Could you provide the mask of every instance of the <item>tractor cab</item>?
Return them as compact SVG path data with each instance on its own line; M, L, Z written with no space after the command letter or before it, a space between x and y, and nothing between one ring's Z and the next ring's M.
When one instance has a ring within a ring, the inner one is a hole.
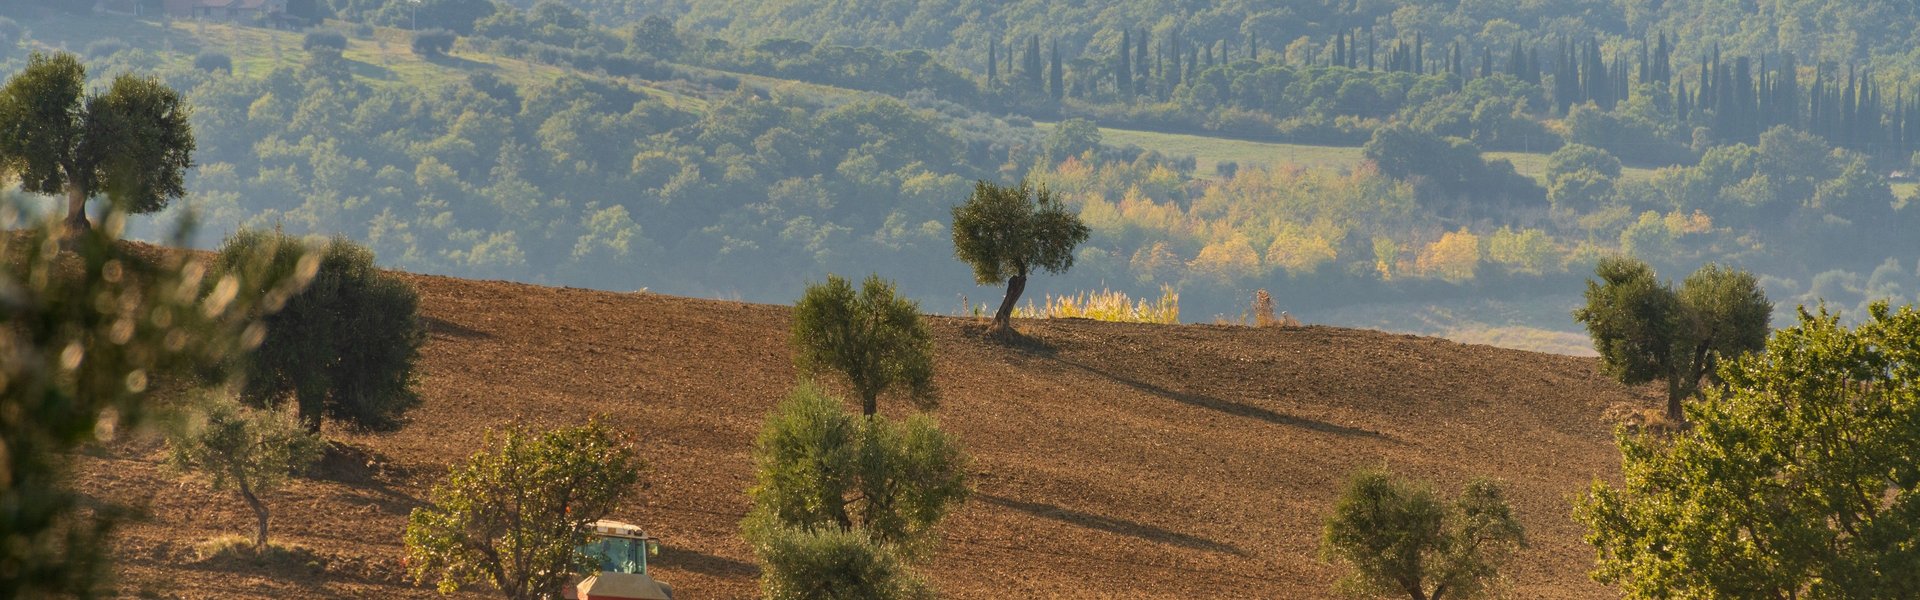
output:
M582 553L598 561L600 573L586 577L566 591L565 597L571 600L673 600L671 586L653 580L647 571L647 557L658 552L658 540L646 534L635 525L609 520L602 520L594 523L587 543L580 548Z

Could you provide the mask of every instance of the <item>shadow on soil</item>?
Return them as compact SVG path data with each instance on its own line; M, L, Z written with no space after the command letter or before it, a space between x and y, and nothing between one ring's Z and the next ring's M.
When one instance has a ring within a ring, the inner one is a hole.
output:
M1060 364L1077 368L1092 374L1099 375L1137 390L1189 405L1236 416L1250 418L1278 425L1294 427L1343 436L1372 438L1398 443L1397 439L1379 432L1285 414L1228 400L1201 395L1175 391L1156 385L1122 376L1071 361L1059 360Z
M394 465L382 455L359 447L335 441L328 443L322 458L310 469L308 476L316 480L347 484L357 492L367 492L354 495L357 500L371 504L386 514L406 515L415 508L425 505L422 501L393 488L391 482L405 479L410 475L406 470Z
M758 567L752 564L733 559L705 553L686 548L669 547L662 549L658 557L648 560L653 565L683 569L696 573L721 578L757 578L760 573Z
M493 335L485 332L469 328L446 320L432 317L422 317L428 329L429 335L439 335L462 339L493 339Z
M1078 526L1191 549L1241 556L1245 555L1244 551L1231 545L1150 525L1065 508L1051 504L1018 500L982 493L975 497L990 504L1012 509L1035 516Z

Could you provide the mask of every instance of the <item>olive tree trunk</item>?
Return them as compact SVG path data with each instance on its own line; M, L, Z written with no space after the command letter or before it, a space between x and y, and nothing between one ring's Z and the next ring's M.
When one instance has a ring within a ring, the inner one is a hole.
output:
M254 548L256 552L262 552L266 550L268 537L268 510L264 504L251 490L244 478L238 480L238 489L239 493L255 513L257 523L256 535L254 541Z
M80 186L69 182L65 187L67 199L67 210L66 225L70 231L76 233L86 231L91 228L85 210L87 195L86 190Z
M1018 299L1023 294L1027 279L1027 274L1021 273L1009 278L1007 291L999 308L996 313L991 326L993 330L1002 332L1011 331L1010 320Z

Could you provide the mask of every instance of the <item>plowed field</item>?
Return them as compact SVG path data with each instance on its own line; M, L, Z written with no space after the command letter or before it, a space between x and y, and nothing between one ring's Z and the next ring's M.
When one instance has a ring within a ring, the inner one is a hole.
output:
M1599 375L1596 361L1359 330L1127 325L1078 321L1020 321L1028 342L1010 345L986 339L972 319L933 318L943 403L935 413L972 453L973 499L944 525L944 545L926 569L944 595L959 598L1097 597L1324 598L1339 572L1316 557L1321 524L1343 482L1355 468L1382 465L1453 491L1470 478L1489 475L1506 481L1531 543L1509 578L1517 598L1590 598L1610 595L1584 575L1593 558L1568 514L1571 500L1595 477L1616 477L1618 461L1602 412L1619 403L1653 405L1652 399ZM267 563L198 559L193 545L217 535L248 533L252 516L237 498L210 495L202 481L170 474L153 442L127 442L83 458L83 482L102 497L141 502L148 516L122 529L120 589L127 594L185 598L433 597L401 578L399 539L407 515L447 466L479 448L487 429L516 419L558 426L602 414L639 437L650 465L646 488L615 516L641 525L666 541L656 572L686 599L752 597L757 569L737 532L750 479L749 446L763 418L795 381L786 344L788 310L782 307L410 275L432 325L420 385L425 401L400 431L377 435L328 430L338 444L320 473L270 497L275 541L305 547L307 554ZM908 409L882 399L886 414Z

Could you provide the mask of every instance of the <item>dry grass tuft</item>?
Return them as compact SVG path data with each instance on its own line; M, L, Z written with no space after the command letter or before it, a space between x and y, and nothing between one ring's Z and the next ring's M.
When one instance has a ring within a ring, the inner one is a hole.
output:
M1080 318L1101 321L1139 323L1179 324L1179 294L1170 286L1163 285L1159 299L1151 301L1145 298L1135 301L1123 292L1108 290L1097 292L1085 292L1057 297L1049 295L1045 299L1043 307L1036 307L1030 300L1025 307L1016 308L1014 316L1020 318Z
M1634 403L1621 402L1612 405L1602 413L1603 421L1626 427L1629 432L1635 434L1648 434L1663 437L1682 432L1688 428L1688 423L1672 421L1668 418L1663 407L1649 407Z
M1247 315L1243 316L1242 323L1258 327L1298 328L1302 326L1301 322L1286 311L1282 311L1276 316L1274 312L1274 302L1270 293L1264 289L1255 291L1253 303Z

